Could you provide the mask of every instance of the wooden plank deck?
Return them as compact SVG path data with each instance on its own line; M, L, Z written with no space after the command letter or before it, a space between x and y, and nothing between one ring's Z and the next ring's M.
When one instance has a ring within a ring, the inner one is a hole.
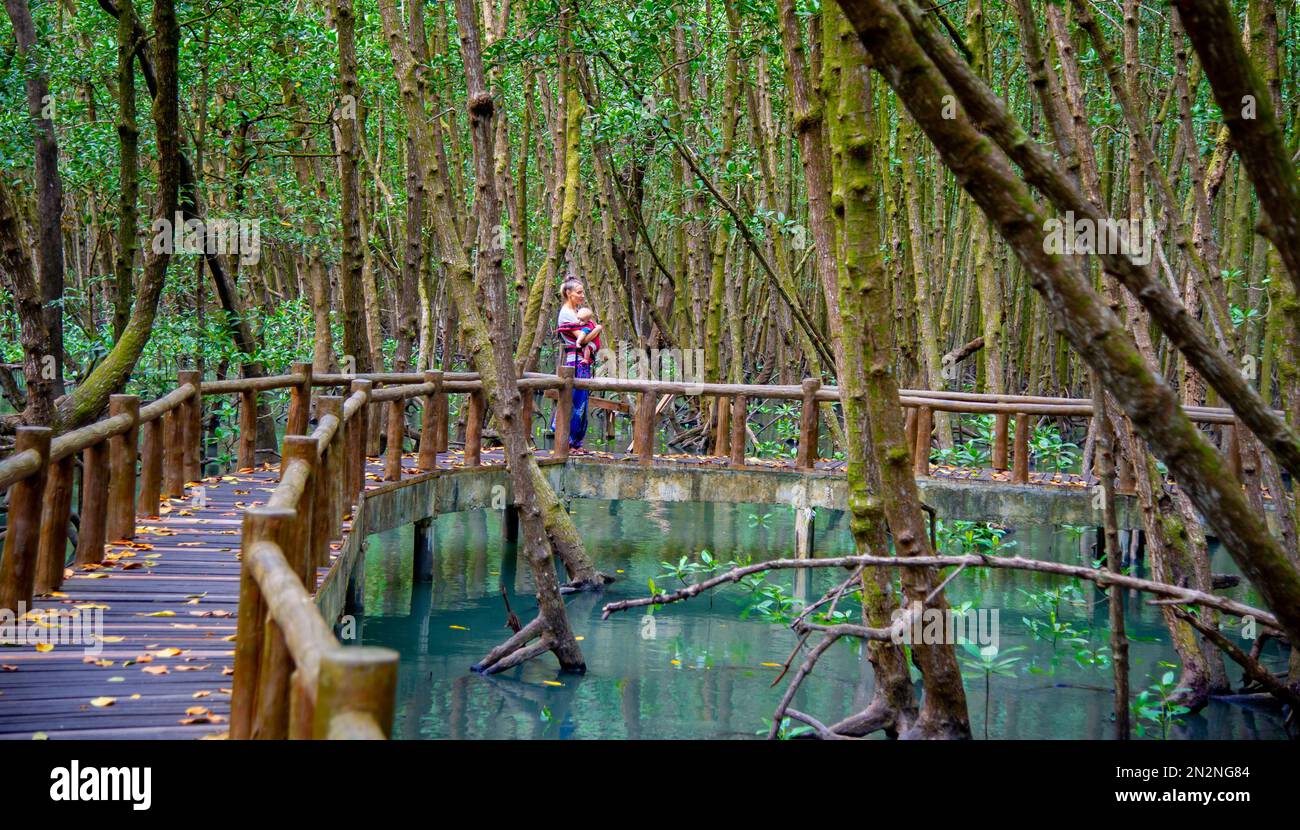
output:
M191 496L169 501L162 516L139 519L136 540L107 544L104 565L70 571L61 591L35 600L35 613L70 612L103 614L103 651L88 655L80 644L61 644L42 652L34 645L0 646L0 739L64 738L186 739L224 737L230 712L240 564L238 559L242 510L264 503L279 479L277 466L203 479L205 503L198 507ZM935 476L1004 482L1010 473L934 468ZM726 465L725 457L656 456L658 462ZM1078 476L1031 475L1031 483L1080 487ZM382 485L382 459L368 460L367 489ZM462 453L454 450L438 456L441 470L462 467ZM633 459L622 453L587 452L577 457L616 462ZM484 449L481 458L484 467L503 463L500 449ZM403 477L419 475L414 452L403 457ZM844 462L820 460L818 470L840 471ZM764 466L789 467L783 462L763 462ZM317 573L318 584L328 571L325 567ZM543 460L551 454L540 449L537 456Z
M70 569L60 592L35 600L33 614L102 614L104 641L99 652L90 655L82 644L56 644L53 649L39 652L34 644L0 647L0 739L167 739L224 737L230 712L240 568L240 528L244 509L265 503L278 481L278 464L244 472L208 477L202 480L204 503L196 507L193 486L185 498L169 500L161 517L138 518L135 540L106 544L103 565ZM382 485L383 459L368 459L366 489ZM453 469L462 465L461 451L439 454L439 468ZM403 477L420 474L413 453L403 456ZM484 466L504 463L500 450L483 450ZM318 585L329 569L324 567L317 572Z

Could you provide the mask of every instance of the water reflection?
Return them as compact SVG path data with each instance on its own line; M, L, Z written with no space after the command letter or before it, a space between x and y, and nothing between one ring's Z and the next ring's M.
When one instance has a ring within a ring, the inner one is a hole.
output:
M529 569L515 546L501 542L500 512L484 511L444 515L434 521L433 583L411 584L413 529L408 527L369 540L361 641L396 648L402 655L394 738L458 738L752 738L762 731L783 690L771 686L796 641L788 629L745 613L754 597L735 586L648 614L626 613L601 622L600 606L608 600L645 595L652 577L660 589L676 584L659 563L707 550L722 561L745 554L759 560L790 555L794 544L793 510L770 506L575 501L572 515L599 567L619 578L604 594L570 598L569 614L589 665L586 676L561 675L549 655L492 678L473 675L467 668L508 635L501 585L516 613L526 622L535 612ZM1110 738L1110 669L1085 664L1108 644L1106 594L1086 582L1055 605L1056 622L1081 639L1044 633L1044 591L1059 590L1069 582L1048 574L970 569L949 586L950 603L1000 610L1000 648L1023 647L1015 677L991 678L988 732L992 738ZM793 707L832 721L865 707L872 694L872 672L856 642L836 643L797 695ZM1175 737L1195 739L1285 738L1278 709L1216 701L1175 730ZM1126 598L1133 690L1142 689L1166 670L1160 662L1176 660L1156 610L1131 591ZM1070 528L1033 526L1016 529L1005 537L1015 553L1087 565L1094 555L1092 535ZM825 510L816 517L816 556L840 555L853 549L842 514ZM814 598L844 575L821 570L805 573L780 572L768 578L786 594ZM984 735L984 677L980 673L966 682L973 734ZM1236 573L1231 560L1216 552L1214 571ZM1265 663L1279 669L1285 659L1270 643ZM1239 587L1228 592L1249 603L1259 599ZM1040 638L1033 637L1028 620L1040 623ZM1229 665L1229 676L1236 685L1241 672Z

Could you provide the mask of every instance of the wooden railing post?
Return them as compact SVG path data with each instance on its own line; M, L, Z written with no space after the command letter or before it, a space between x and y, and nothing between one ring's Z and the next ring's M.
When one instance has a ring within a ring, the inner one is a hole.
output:
M933 428L933 413L930 407L922 406L917 409L913 458L914 475L921 477L930 476L930 458L931 432Z
M418 451L419 455L417 464L420 469L427 471L437 469L438 442L436 428L436 414L437 399L442 396L442 372L438 370L429 370L424 372L424 383L433 385L434 391L422 398L420 437Z
M435 396L434 423L434 432L436 439L436 452L443 453L448 451L449 431L448 425L449 413L449 393L444 391ZM445 375L440 372L440 377L445 381Z
M557 370L557 374L562 381L562 385L558 391L555 413L555 433L554 444L551 457L555 459L564 460L569 457L570 441L570 425L572 414L575 367L569 366L562 366Z
M1024 413L1016 413L1015 420L1012 482L1018 484L1028 483L1029 463L1029 426L1030 416Z
M45 491L43 504L35 589L37 593L47 593L57 590L62 585L67 558L68 534L75 463L75 456L70 455L50 465Z
M366 437L365 446L367 456L378 458L380 454L382 439L382 434L386 419L384 408L374 407L369 410L366 422L366 429L364 433Z
M328 453L318 456L314 466L314 474L309 488L300 501L300 505L311 501L309 542L311 567L315 568L329 561L329 546L331 538L331 497L332 487L325 479L328 474ZM313 447L312 452L318 451Z
M815 396L821 385L820 378L805 378L802 382L803 395L800 416L800 433L796 464L799 469L810 470L814 469L818 454L819 416L818 405Z
M655 396L652 390L647 389L638 393L637 406L634 414L633 433L633 443L634 453L640 462L652 462L654 452L655 410Z
M26 613L26 608L20 610L18 605L29 606L32 600L36 577L38 548L44 492L47 481L52 430L46 427L18 426L14 454L35 450L40 460L38 470L11 486L7 529L0 564L0 609L8 610L16 616Z
M350 393L362 392L367 402L357 409L349 424L346 448L346 494L350 504L359 503L359 494L364 489L368 430L370 403L370 397L373 391L373 382L368 379L354 379L350 386Z
M256 706L256 691L260 683L261 656L265 622L267 613L264 599L249 565L247 554L257 540L248 534L248 515L246 512L240 546L245 555L241 565L232 689L229 737L233 740L246 740L251 737L253 717Z
M521 389L520 420L523 427L526 442L528 446L533 446L533 423L534 401L534 391L530 389Z
M336 396L322 396L317 399L317 415L318 421L328 415L334 415L340 419L340 425L327 447L321 461L320 489L324 496L324 504L318 501L314 508L324 509L327 523L327 539L333 541L341 538L341 522L343 507L342 457L344 448L342 443L343 435L342 413L343 398ZM317 568L328 563L328 545L319 553L324 555L324 560L318 558L314 563ZM357 430L358 439L364 442L365 433Z
M728 396L719 395L716 400L716 425L714 445L714 454L720 456L729 456L730 434L730 400Z
M241 532L242 556L231 714L231 739L282 738L287 735L288 709L288 678L293 666L282 632L269 616L267 605L251 570L249 553L256 544L273 542L285 549L291 540L296 511L282 507L259 506L245 510Z
M343 412L343 399L340 397L338 412L341 421L339 429L332 440L327 458L328 464L324 469L325 482L331 487L334 507L331 524L333 541L340 541L344 540L343 525L343 518L351 513L354 502L346 487L346 474L348 466L346 435L347 422L342 422ZM320 566L329 565L328 558Z
M157 417L142 426L142 440L139 502L137 508L138 514L144 516L155 516L159 515L162 492L162 483L164 460L164 417Z
M308 436L285 436L283 444L283 456L286 463L300 461L306 465L309 471L302 493L298 496L294 529L284 551L286 558L298 573L308 591L314 593L315 585L314 565L317 560L316 552L322 548L328 549L328 539L322 539L323 545L314 543L313 537L314 523L315 492L319 485L320 477L320 460L317 453L317 442Z
M178 373L178 381L180 385L193 384L195 392L181 407L184 440L182 446L184 461L184 476L187 481L199 481L203 475L203 453L201 375L197 370L183 370Z
M255 465L256 442L257 436L257 392L251 389L240 392L240 429L237 453L237 468L241 470L251 470Z
M163 430L165 463L163 469L163 495L167 498L180 498L184 496L185 486L184 417L184 403L164 414Z
M107 442L101 441L84 450L82 462L81 501L80 519L75 561L78 565L102 563L106 536L106 527L109 478L109 455Z
M131 417L132 425L127 431L108 440L110 468L108 510L106 522L106 537L112 541L133 539L135 534L136 494L136 469L138 445L139 398L132 395L111 395L109 409L110 417L125 414Z
M484 399L482 390L469 393L466 415L466 424L464 458L464 467L478 467L481 462L481 446Z
M905 437L906 445L914 451L916 445L917 423L917 411L915 407L909 406L905 406Z
M291 374L304 376L303 382L291 388L289 409L287 418L285 435L298 435L307 434L310 412L313 369L312 363L295 363L291 365Z
M321 655L313 731L313 738L387 737L391 731L395 706L399 654L391 649L370 646L356 647L339 646ZM380 734L368 735L362 728L370 720Z
M385 481L399 481L401 476L403 444L405 437L405 399L398 399L389 402L388 413L384 475Z
M730 466L743 466L745 462L746 429L747 417L747 395L737 395L733 398L731 410L730 461Z
M994 420L992 454L991 462L994 470L1003 471L1008 468L1008 441L1009 417L1007 413L996 413Z

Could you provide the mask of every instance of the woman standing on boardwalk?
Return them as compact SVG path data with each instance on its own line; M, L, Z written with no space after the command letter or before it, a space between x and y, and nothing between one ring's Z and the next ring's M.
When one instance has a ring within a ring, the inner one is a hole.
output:
M556 334L561 342L561 366L572 366L575 370L575 378L591 378L594 359L594 349L584 348L597 339L603 329L590 313L579 315L585 307L585 290L581 281L569 278L561 286L562 304L558 312ZM571 450L581 451L587 427L587 405L589 393L587 389L574 388L569 437ZM556 427L552 421L552 431Z

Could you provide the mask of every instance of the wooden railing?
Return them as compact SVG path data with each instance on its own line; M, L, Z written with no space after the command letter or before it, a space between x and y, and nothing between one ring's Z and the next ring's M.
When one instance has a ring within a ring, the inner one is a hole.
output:
M102 563L105 541L134 537L136 515L157 515L161 499L183 495L185 480L198 478L199 414L197 372L180 372L176 390L142 408L136 395L112 395L107 418L51 440L51 430L43 427L18 427L15 454L0 464L0 488L11 487L8 528L0 561L0 608L16 609L20 603L30 606L34 593L47 593L61 588L66 564L75 458L82 454L81 504L75 559L77 565ZM140 462L137 482L137 454Z
M408 402L420 400L417 468L431 471L448 447L449 396L466 394L463 466L481 465L486 398L475 373L374 373L363 375L313 374L311 364L298 363L284 376L203 382L196 371L178 372L177 389L144 406L132 395L112 395L106 419L53 438L48 427L19 427L14 451L0 463L0 490L9 489L8 522L0 564L0 608L15 609L61 587L67 560L74 466L78 453L82 461L80 523L74 558L77 566L102 562L105 542L134 537L136 517L158 515L162 499L183 497L187 483L202 479L201 398L232 393L240 397L237 464L244 469L255 465L259 393L289 389L289 404L281 453L281 480L265 505L246 510L241 539L242 563L231 724L231 738L383 738L392 724L398 654L385 648L342 646L313 602L317 571L329 564L330 544L341 539L344 519L362 500L373 407L387 407L383 479L401 479ZM801 401L800 426L794 468L811 471L818 459L819 402L840 400L840 390L810 378L797 385L753 385L574 377L572 367L553 375L530 373L520 380L525 422L530 425L537 392L556 397L554 459L566 459L574 389L629 395L633 404L606 403L607 408L632 412L632 453L639 463L654 462L656 425L669 398L676 396L715 396L720 404L715 445L733 466L745 465L746 426L752 403L763 400ZM1045 416L1092 416L1091 400L915 390L900 390L917 475L928 475L934 412L994 414L992 465L1018 483L1028 482L1030 419ZM1233 453L1237 444L1232 413L1224 408L1187 407L1192 421L1223 426L1223 446ZM1120 463L1120 490L1132 486L1131 466ZM317 395L313 409L312 388L345 390L347 396Z

